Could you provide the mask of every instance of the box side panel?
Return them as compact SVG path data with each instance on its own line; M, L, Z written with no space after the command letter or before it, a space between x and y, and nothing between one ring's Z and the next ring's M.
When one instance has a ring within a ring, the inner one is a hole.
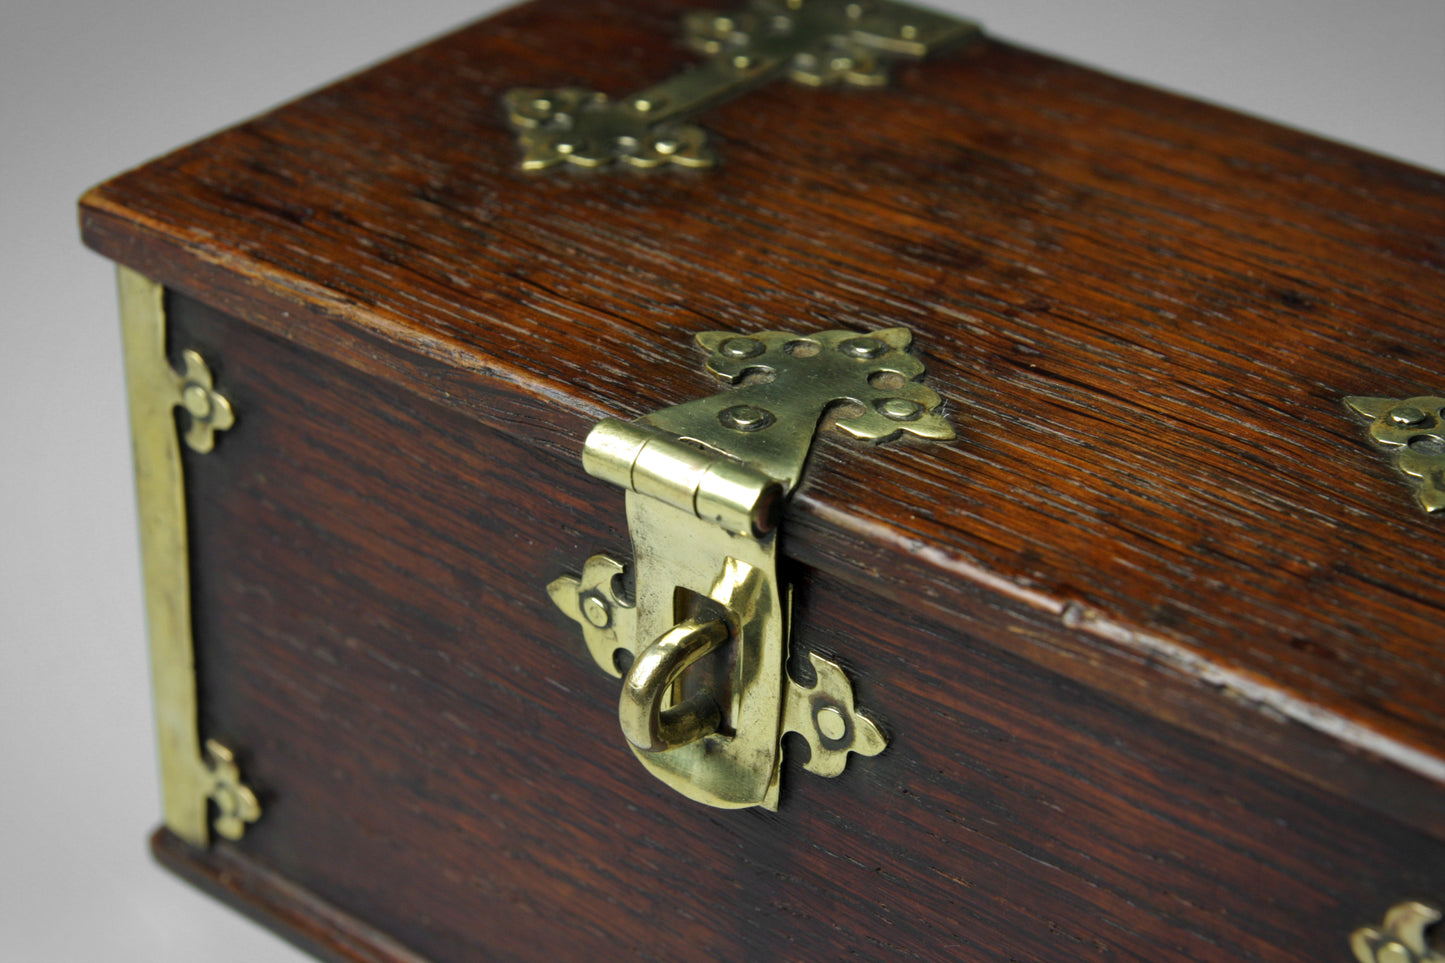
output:
M544 584L598 549L627 555L620 493L459 413L172 296L172 339L211 358L238 419L209 456L188 459L201 733L236 748L265 812L239 843L217 842L221 851L431 960L736 959L1298 960L1342 958L1348 933L1407 895L1445 896L1445 847L1047 672L936 619L809 568L797 571L796 646L840 659L893 738L889 750L829 782L804 773L790 744L780 812L707 810L676 797L637 768L616 729L616 683L596 670L572 624L549 605Z

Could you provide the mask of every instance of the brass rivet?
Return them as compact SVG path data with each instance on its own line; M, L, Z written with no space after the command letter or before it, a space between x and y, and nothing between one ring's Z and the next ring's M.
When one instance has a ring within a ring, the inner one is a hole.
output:
M1375 949L1375 958L1378 963L1412 963L1418 957L1406 947L1397 941L1391 941Z
M633 106L635 110L641 113L647 113L653 110L655 106L653 102L645 98L639 97L633 101Z
M1389 413L1389 419L1398 426L1409 426L1418 425L1428 420L1429 416L1421 409L1411 406L1402 406L1392 409Z
M851 58L845 57L836 57L830 63L831 70L840 71L846 71L852 69L854 62Z
M665 138L657 141L653 145L657 153L664 155L671 155L676 153L681 145L675 139Z
M857 3L850 3L846 8L846 13L849 19L858 19L862 17L864 11L862 5Z
M606 603L595 595L590 595L584 599L581 606L583 614L590 623L599 628L604 628L610 623L610 612Z
M900 29L900 36L904 39L911 40L917 37L918 31L916 27L912 25L903 25Z
M553 107L552 101L544 97L538 97L532 103L533 109L542 113L550 112Z
M571 154L575 149L575 145L568 141L558 141L555 145L555 150L560 154Z
M752 66L753 60L749 55L738 55L733 58L732 63L735 68L741 70L745 70Z
M901 398L892 398L880 402L877 406L877 410L887 418L897 421L907 421L916 420L921 414L922 406L915 402Z
M828 706L818 710L815 716L815 721L820 734L829 741L836 741L842 739L847 733L847 722L841 711L837 707Z
M734 29L734 21L727 17L717 17L714 22L714 29L720 34L726 34L731 33Z
M729 358L742 359L754 357L762 353L765 349L765 345L757 339L744 337L736 337L727 340L720 346L720 353Z
M209 417L212 412L212 404L209 391L203 385L193 384L188 384L182 392L182 403L187 412L197 419L203 419Z
M723 410L719 415L720 422L726 427L745 432L757 431L766 428L774 422L774 417L768 410L748 405L739 405Z
M852 357L865 358L875 358L888 351L888 346L879 339L870 337L856 337L844 341L838 346L841 352Z

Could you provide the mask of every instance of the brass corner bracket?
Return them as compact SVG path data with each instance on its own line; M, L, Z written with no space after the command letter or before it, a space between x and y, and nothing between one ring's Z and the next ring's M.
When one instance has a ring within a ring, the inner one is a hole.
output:
M185 443L202 455L214 449L216 433L231 428L236 421L232 405L215 387L213 374L200 354L188 349L183 355L185 370L177 373L167 359L163 286L130 269L118 268L118 285L139 514L144 585L165 823L172 832L193 845L207 846L212 828L224 838L238 839L260 815L260 805L253 790L243 781L233 752L217 741L200 739L192 630L188 542L182 457L174 409L186 411Z
M1433 905L1416 901L1407 901L1392 906L1387 912L1381 927L1363 927L1353 932L1350 938L1350 945L1358 963L1445 963L1445 954L1431 948L1426 941L1426 931L1442 918L1441 911Z
M780 331L741 336L716 331L700 335L709 370L738 388L666 409L629 423L607 418L593 429L584 445L584 470L623 488L634 554L631 591L624 563L603 554L588 558L580 576L563 576L550 583L547 591L557 607L580 625L590 654L603 671L624 679L617 714L625 738L645 768L687 797L719 808L777 807L783 734L797 732L810 744L809 770L828 777L843 772L848 754L877 755L887 744L880 726L855 707L851 684L838 664L809 653L817 682L807 687L787 674L789 594L777 575L778 526L783 502L798 483L818 425L828 411L837 430L866 442L882 443L906 434L933 442L951 439L954 431L939 411L940 395L921 383L925 366L908 351L912 334L899 327L866 334L834 330L805 336Z
M510 125L517 132L524 170L540 170L566 164L592 168L618 163L641 169L673 165L697 168L717 163L705 130L684 120L692 115L782 75L809 86L846 85L867 88L886 84L889 61L921 57L943 46L980 36L977 24L892 0L753 0L748 10L732 14L696 13L684 18L684 44L708 59L649 88L614 101L602 93L578 87L550 89L526 87L509 90L504 99Z
M1369 435L1377 445L1395 454L1397 468L1414 482L1417 499L1422 509L1429 514L1445 511L1445 396L1420 396L1404 399L1353 396L1345 399L1346 406L1354 413L1370 420Z

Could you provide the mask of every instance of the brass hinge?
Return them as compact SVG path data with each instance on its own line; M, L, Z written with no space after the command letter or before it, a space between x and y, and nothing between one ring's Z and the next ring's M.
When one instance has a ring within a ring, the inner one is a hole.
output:
M513 89L504 96L509 122L518 133L523 170L540 170L565 164L594 168L617 162L641 169L664 166L707 167L717 162L704 130L684 120L710 106L785 74L795 81L809 86L846 85L868 88L885 84L890 61L921 57L941 47L981 36L977 24L892 0L753 0L750 9L733 14L695 13L684 18L685 44L708 59L655 85L614 101L599 92L577 87L550 89L527 87Z
M817 682L805 686L787 674L789 597L777 574L778 524L783 503L799 481L815 432L825 412L839 431L863 441L881 443L906 435L935 442L955 435L940 411L940 395L921 383L925 366L908 351L912 335L904 328L872 332L830 331L803 336L783 331L740 336L716 331L698 336L711 372L739 386L728 392L671 407L629 423L606 418L589 433L582 458L586 472L623 487L634 558L630 592L624 564L604 554L587 559L580 577L562 576L547 586L555 605L580 624L591 656L606 673L624 678L617 715L634 755L655 775L691 799L722 808L777 807L782 735L800 733L810 746L809 770L828 777L842 773L849 752L876 756L887 743L879 725L854 707L851 685L839 665L810 653Z

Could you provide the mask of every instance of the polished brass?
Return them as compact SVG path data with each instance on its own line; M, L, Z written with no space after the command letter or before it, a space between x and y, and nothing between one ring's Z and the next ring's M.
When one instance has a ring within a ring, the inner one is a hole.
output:
M1418 502L1425 513L1445 512L1445 396L1418 396L1406 399L1371 397L1347 397L1344 402L1351 411L1370 420L1369 433L1375 443L1396 455L1396 465L1402 473L1413 479Z
M808 742L811 754L805 768L811 772L827 777L836 777L844 771L848 753L853 752L865 756L877 755L886 747L886 739L876 723L855 709L852 688L840 666L809 652L809 660L818 680L810 688L794 682L789 685L782 730L798 733Z
M1425 932L1442 918L1441 910L1425 902L1407 901L1395 905L1386 912L1382 927L1363 927L1351 934L1350 945L1358 963L1445 963L1445 953L1429 947Z
M228 429L234 424L234 414L230 402L215 389L211 371L199 353L187 348L183 353L184 373L176 376L179 405L188 414L188 426L183 437L189 447L201 454L210 452L214 448L216 432Z
M565 164L596 168L616 162L642 169L662 166L707 167L717 162L704 130L684 120L708 107L785 74L800 83L812 86L841 84L872 88L886 83L889 61L922 57L937 48L981 35L977 24L891 0L846 3L839 0L753 0L748 10L733 14L694 13L683 20L686 45L708 59L653 86L617 100L584 88L515 88L504 97L510 124L518 133L523 169L538 170Z
M242 780L239 768L230 749L215 740L207 740L205 746L211 777L211 785L208 795L216 810L213 826L217 833L227 839L237 840L243 837L246 825L256 822L261 814L261 807L253 790Z
M799 481L815 432L827 411L833 428L862 441L880 443L905 435L937 441L954 437L936 392L921 383L925 367L908 351L912 335L900 327L862 335L849 331L699 335L709 370L738 387L721 394L671 407L630 423L607 418L593 429L584 447L584 469L623 488L634 554L631 576L621 562L600 554L587 559L580 577L562 576L547 586L555 605L581 626L590 655L606 673L625 677L617 715L625 737L644 767L688 797L718 807L777 806L782 735L789 730L801 734L810 747L809 771L839 776L850 752L874 756L886 745L881 728L855 707L851 686L839 665L809 654L817 680L809 687L788 676L788 604L777 573L778 525L783 502Z
M722 717L715 692L705 690L664 710L664 701L673 691L683 673L702 658L716 650L731 635L727 623L722 618L702 619L694 618L678 623L637 656L624 681L619 708L619 721L624 735L635 748L648 752L660 752L685 746L717 731Z
M208 806L217 804L216 832L233 839L260 815L255 796L241 781L231 752L217 743L208 744L204 753L200 739L190 604L189 557L181 453L174 411L179 406L187 411L186 443L201 453L212 449L216 433L235 423L231 405L215 391L211 374L198 353L185 352L186 373L177 373L165 357L166 324L162 286L123 266L117 271L134 459L152 679L165 823L173 833L197 846L209 843Z

